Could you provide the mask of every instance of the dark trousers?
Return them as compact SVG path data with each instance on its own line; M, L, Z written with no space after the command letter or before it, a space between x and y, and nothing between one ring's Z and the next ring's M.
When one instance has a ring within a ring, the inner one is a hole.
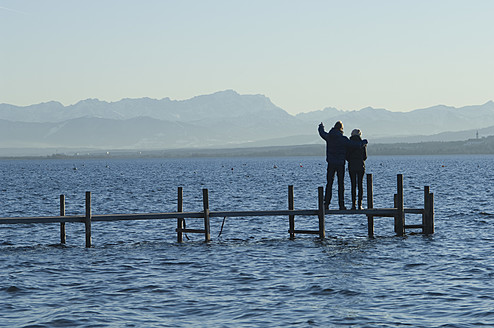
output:
M351 183L352 208L353 207L355 207L356 203L356 195L357 193L356 190L358 186L358 204L360 208L362 206L363 192L363 181L364 171L352 171L354 170L350 171L349 172Z
M332 187L334 179L335 173L337 174L338 186L338 192L339 208L344 207L344 177L345 165L338 165L328 164L327 173L327 183L325 193L325 198L324 203L326 207L331 203L332 195Z

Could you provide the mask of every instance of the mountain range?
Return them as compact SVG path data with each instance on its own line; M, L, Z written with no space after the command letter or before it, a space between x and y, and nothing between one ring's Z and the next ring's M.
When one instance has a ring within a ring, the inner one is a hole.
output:
M159 149L249 147L318 144L322 142L317 133L317 125L322 121L328 130L338 119L344 122L346 136L355 128L361 128L364 137L373 143L462 140L494 134L494 102L490 101L485 104L458 108L441 105L407 112L397 112L369 107L353 111L344 111L332 108L292 115L274 104L265 95L241 95L231 89L180 101L165 98L160 100L147 98L131 99L109 102L92 99L83 100L73 105L65 106L58 102L49 102L23 107L0 103L0 156L36 149L38 153L43 150L49 153L56 149L75 151L81 149L112 150L116 149L139 150Z

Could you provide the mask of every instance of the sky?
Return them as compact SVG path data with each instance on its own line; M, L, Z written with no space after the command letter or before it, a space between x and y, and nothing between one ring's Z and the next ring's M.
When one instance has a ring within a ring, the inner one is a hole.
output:
M357 110L368 106L396 111L408 111L442 104L457 107L482 104L494 98L494 0L351 0L347 1L285 0L77 0L0 0L0 102L21 106L53 101L68 105L90 98L116 102L123 98L170 98L178 101L231 88L241 94L261 94L269 97L274 104L293 114L335 107L341 110Z

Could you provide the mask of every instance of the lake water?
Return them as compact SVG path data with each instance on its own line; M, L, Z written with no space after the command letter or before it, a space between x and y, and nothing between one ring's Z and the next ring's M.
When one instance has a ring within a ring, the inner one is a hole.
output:
M310 235L300 235L289 241L287 217L211 218L211 242L206 243L202 234L189 234L181 245L176 242L176 220L94 222L92 226L93 248L84 248L84 224L67 222L67 245L59 245L59 224L0 225L0 327L382 327L465 327L494 326L494 200L494 156L377 157L368 158L366 171L374 176L374 207L392 207L398 172L404 175L405 207L422 207L423 187L429 185L435 197L435 235L426 236L408 231L405 237L394 236L392 218L375 218L375 239L367 238L366 216L326 216L326 240ZM92 191L92 214L161 212L176 211L177 186L184 189L184 211L200 211L202 207L202 188L209 188L210 210L243 210L286 209L288 185L294 185L295 209L317 208L317 187L325 184L326 165L323 158L295 157L291 158L133 159L0 161L0 217L59 215L59 194L66 194L66 215L84 214L84 191ZM296 229L317 229L317 217L296 217ZM202 219L187 219L187 228L201 228ZM407 224L420 223L419 215L407 215ZM350 206L349 179L346 175L346 205Z

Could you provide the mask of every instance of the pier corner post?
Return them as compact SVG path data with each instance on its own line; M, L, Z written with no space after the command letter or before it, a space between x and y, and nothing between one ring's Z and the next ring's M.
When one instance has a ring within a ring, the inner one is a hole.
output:
M322 187L318 187L318 208L319 228L319 237L322 239L326 238L325 237L325 217L324 196L324 188Z
M429 219L428 218L429 212L428 208L429 204L429 200L430 188L429 186L424 186L424 211L422 217L422 233L425 234L427 233L428 227L428 223Z
M210 241L210 225L209 210L209 206L208 189L203 189L203 198L204 216L204 220L205 236L205 240L206 242Z
M92 243L91 230L91 192L87 191L85 199L86 203L85 224L85 236L86 248L90 248Z
M405 219L404 208L403 182L403 175L398 173L397 178L397 183L396 206L397 210L396 223L396 232L398 236L403 236L404 234Z
M288 188L288 209L290 210L294 210L294 190L293 185L289 185ZM293 215L289 215L289 229L290 239L294 239L295 237L295 232L294 234L295 226L295 216Z
M427 213L426 216L427 220L425 224L425 234L433 234L434 232L434 195L433 193L429 193L427 199L427 207L423 210Z
M373 206L373 179L372 174L367 174L367 208L372 210ZM368 237L373 239L374 235L374 219L373 215L367 215L368 227Z
M434 215L434 193L430 193L430 198L429 200L430 204L429 209L430 207L430 213L429 218L430 216L429 225L429 232L430 234L434 234L435 230Z
M394 232L397 233L398 233L398 210L395 214L394 219ZM396 194L394 194L393 202L393 208L396 209L398 208L398 195Z
M177 218L177 242L179 243L183 242L183 235L184 223L185 219L183 218ZM177 212L183 212L183 189L182 187L178 187L177 204Z
M60 242L61 244L65 244L66 242L66 235L65 222L60 222ZM65 195L61 194L63 195L60 195L60 216L65 216Z

